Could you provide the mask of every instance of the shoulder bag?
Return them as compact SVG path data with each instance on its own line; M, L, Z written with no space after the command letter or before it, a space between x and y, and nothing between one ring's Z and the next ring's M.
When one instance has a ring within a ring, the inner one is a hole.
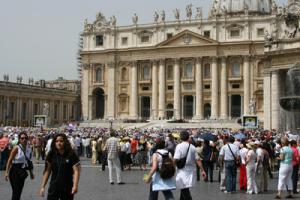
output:
M180 169L184 168L186 163L187 158L190 146L190 143L185 157L182 158L177 160L176 163L177 168Z
M18 145L21 149L25 157L27 164L27 166L23 169L31 171L32 169L33 171L34 165L33 167L33 163L26 155L26 153L20 145Z
M240 167L241 163L240 164L240 159L237 158L233 152L229 144L228 143L228 147L232 155L233 155L236 167Z

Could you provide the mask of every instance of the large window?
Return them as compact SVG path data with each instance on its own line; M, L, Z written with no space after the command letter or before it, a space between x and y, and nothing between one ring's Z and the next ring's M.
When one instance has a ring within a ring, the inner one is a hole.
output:
M128 37L122 37L122 45L124 46L128 45Z
M96 82L100 83L103 82L103 71L102 67L98 68L97 68L95 72L95 76L97 76L95 78Z
M149 65L144 65L143 68L142 75L142 79L145 80L150 80L150 69Z
M142 35L141 38L141 42L144 43L148 43L150 40L150 36L148 35Z
M103 35L97 35L96 38L96 46L103 46Z
M121 71L121 79L122 81L126 81L127 79L127 70L124 66Z
M240 64L238 63L233 63L231 69L231 75L234 76L240 76L240 72L241 74L240 69Z
M185 69L185 77L188 78L193 78L193 67L192 63L187 63Z
M208 63L204 65L204 78L210 78L211 76L210 64Z
M173 65L168 65L167 70L167 78L168 80L172 80L173 78Z
M233 37L239 37L240 35L240 30L238 29L233 29L235 30L230 30L230 36Z

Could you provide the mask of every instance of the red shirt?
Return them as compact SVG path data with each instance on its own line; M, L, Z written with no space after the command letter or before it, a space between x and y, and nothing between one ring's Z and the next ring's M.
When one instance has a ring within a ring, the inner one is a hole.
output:
M291 147L291 148L293 152L293 156L292 165L295 166L298 164L299 164L299 152L297 148L295 147Z
M134 139L131 141L131 153L133 153L133 154L137 152L137 149L138 141Z

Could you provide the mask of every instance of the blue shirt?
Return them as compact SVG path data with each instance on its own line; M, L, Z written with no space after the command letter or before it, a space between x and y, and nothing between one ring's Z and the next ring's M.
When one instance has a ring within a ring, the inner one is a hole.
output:
M290 147L286 146L284 147L282 147L281 151L280 149L280 153L284 155L284 160L281 160L281 164L292 164L293 156L293 151Z

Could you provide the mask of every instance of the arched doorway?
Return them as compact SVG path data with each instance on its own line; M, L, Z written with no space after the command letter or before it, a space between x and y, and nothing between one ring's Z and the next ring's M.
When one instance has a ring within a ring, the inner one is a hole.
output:
M142 96L141 99L141 115L142 119L149 119L150 117L150 110L151 104L150 97L148 96Z
M207 119L209 119L211 115L211 105L209 103L205 103L207 104L204 104L204 117Z
M94 105L94 115L93 113L94 118L98 119L102 119L104 118L105 108L105 103L104 92L102 88L98 88L93 91L94 103L93 101Z
M168 104L167 107L167 111L166 116L167 114L167 119L172 119L174 115L173 108L173 104Z
M193 96L184 96L184 119L192 119L193 117L193 112L194 100Z

